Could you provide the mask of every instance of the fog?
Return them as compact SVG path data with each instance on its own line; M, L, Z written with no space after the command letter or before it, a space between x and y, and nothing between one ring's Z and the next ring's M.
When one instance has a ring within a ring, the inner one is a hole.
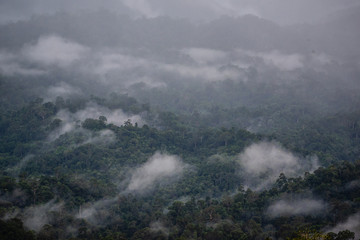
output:
M12 53L11 53L4 51L0 51L0 69L1 73L7 76L19 75L30 76L34 76L43 75L45 72L39 69L29 68L25 66L21 66L19 62L19 57Z
M261 59L265 64L278 68L279 70L286 71L290 71L303 68L304 66L304 56L303 56L299 54L293 54L287 55L280 52L276 50L274 50L270 52L260 52L256 53L252 52L244 52L249 56L256 57Z
M27 155L21 159L19 163L18 163L14 166L8 169L7 168L7 172L11 173L13 176L18 177L19 174L24 166L36 156L32 154L29 154Z
M131 12L131 10L121 3L123 1L111 0L104 2L106 3L96 0L77 1L76 4L73 1L67 0L61 2L52 0L49 1L45 0L37 0L30 2L21 0L17 0L10 2L4 0L0 2L1 15L0 22L16 21L20 19L24 19L29 18L34 15L43 14L53 14L60 11L70 12L83 11L92 11L100 8L115 9L129 11Z
M51 101L55 101L56 99L56 97L60 96L66 99L68 99L77 96L82 96L84 95L81 89L70 85L64 82L60 82L55 85L49 86L47 90L42 94L42 98L43 97L45 102Z
M81 206L78 213L76 214L76 218L84 219L91 224L97 226L99 225L104 226L110 222L115 221L114 219L109 219L111 212L111 207L119 201L119 196L125 195L130 193L133 194L138 194L142 195L150 193L155 190L157 186L165 186L179 180L184 172L190 166L182 162L180 157L172 155L156 152L142 165L134 168L129 168L130 174L126 180L119 184L119 189L118 196L111 198L105 198L92 203L87 203ZM150 224L151 231L160 231L166 234L169 230L160 222L154 222Z
M326 230L328 231L326 232L332 232L336 233L340 231L349 230L355 233L355 239L360 237L360 213L355 213L357 214L352 215L345 221L341 223L340 223L334 227Z
M37 62L43 65L55 65L61 67L65 67L70 65L75 61L80 59L86 52L86 48L76 43L71 42L56 36L46 36L40 38L36 44L32 45L28 45L23 49L25 57L32 61Z
M305 198L295 197L295 199L283 199L276 201L269 206L266 213L273 217L289 216L304 215L310 215L315 216L320 214L324 214L327 205L323 201L310 198Z
M170 231L167 227L165 227L163 223L159 221L154 222L150 223L150 230L153 232L161 232L166 236L168 236Z
M110 220L109 218L110 214L110 208L117 200L116 196L115 198L103 199L99 200L94 203L88 203L81 206L80 207L79 212L74 216L77 218L86 220L89 223L95 226L104 226L110 222L115 220L114 219Z
M87 98L91 95L107 99L112 92L129 95L159 111L171 111L177 114L191 115L199 112L200 118L190 124L202 119L207 126L241 127L253 132L268 133L273 129L282 129L284 118L290 130L299 122L331 115L339 112L343 113L357 111L360 102L359 95L360 54L359 49L360 36L357 25L360 8L358 2L353 0L338 1L334 0L294 1L275 0L270 3L262 1L233 0L187 1L164 0L110 1L103 3L95 0L74 2L65 0L61 2L36 0L31 3L21 0L0 2L1 21L0 32L0 94L6 106L21 107L23 103L38 97L54 102L58 96L68 99ZM61 120L60 126L47 136L50 142L69 132L82 130L81 123L88 118L107 117L107 122L120 126L130 118L131 123L146 124L141 115L126 113L121 109L111 109L91 103L83 109L77 109L74 113L65 108L58 112L56 118ZM303 171L297 168L299 159L280 148L280 152L285 152L285 166L273 166L271 170L279 167L291 174L290 168ZM241 108L248 114L222 116L215 111L218 107L231 111ZM109 134L103 132L96 136L88 136L84 142L97 142L99 137L113 139ZM275 170L270 179L280 173Z
M241 173L244 179L245 184L249 187L256 190L262 190L269 187L274 184L279 175L283 173L288 177L294 177L303 175L304 172L310 172L315 170L319 167L317 157L310 157L304 158L296 156L292 153L284 148L279 143L273 142L262 142L258 143L255 143L246 148L242 153L238 155L238 162L241 167Z
M4 132L7 138L0 150L5 173L14 176L17 186L9 191L0 192L1 205L24 209L5 215L5 220L14 217L22 218L26 228L39 232L45 224L51 224L63 213L73 218L74 226L68 226L69 232L75 233L88 223L94 229L119 221L136 230L140 225L121 215L121 207L134 198L143 201L140 218L158 208L141 226L144 231L159 232L170 237L172 232L179 232L160 211L175 199L185 202L196 196L207 199L196 204L205 205L199 211L207 211L208 197L222 197L242 188L260 191L278 187L280 197L271 198L270 202L262 203L269 221L277 221L278 217L318 218L327 213L329 203L310 193L303 196L282 193L281 182L285 178L297 178L318 168L338 161L358 158L358 117L360 102L360 2L356 0L111 0L104 1L94 0L48 0L0 0L0 111L0 133ZM59 184L74 172L82 177L68 182L79 188L64 196L69 206L55 200L43 204L31 206L30 194L18 188L35 176L41 178L55 179L52 195L61 191ZM359 234L359 214L355 214L342 223L325 230L338 231L347 228ZM218 211L222 218L207 223L206 227L211 228L238 224ZM344 188L350 192L359 187L359 180L349 179ZM21 128L28 119L29 126L39 126L39 132ZM251 219L256 225L261 218L244 215L244 223ZM246 193L247 201L259 194ZM91 185L93 180L99 180L96 187ZM95 149L84 144L98 145ZM84 165L81 159L89 159ZM187 187L195 182L200 184Z
M338 10L358 4L357 0L345 0L341 1L333 0L294 0L290 2L285 0L274 0L270 2L258 0L206 0L200 0L196 1L186 0L181 1L173 0L154 0L150 1L146 0L111 0L104 2L93 0L88 1L80 0L75 2L68 0L59 2L52 0L35 0L30 3L24 0L18 0L10 2L4 0L0 2L1 16L0 21L5 22L28 18L35 14L52 14L59 11L67 11L71 12L84 11L93 11L100 8L112 10L123 14L127 14L136 17L146 17L151 18L163 15L180 18L187 18L196 21L208 21L214 18L224 15L235 17L247 14L252 14L275 21L282 24L292 24L320 20L324 17Z
M57 203L56 204L54 200L45 204L27 208L24 212L22 217L24 222L24 225L28 228L32 230L39 231L45 224L49 224L54 218L53 213L55 213L61 211L63 204L61 203Z
M166 110L173 109L177 110L184 109L183 105L189 107L188 112L208 110L196 106L206 106L243 107L252 108L268 102L273 95L278 95L288 103L292 102L308 105L310 110L319 113L342 110L354 109L358 101L356 93L359 88L357 76L359 68L354 60L350 65L344 65L350 58L338 55L333 51L334 47L328 52L324 44L318 51L311 51L311 46L302 46L301 37L294 41L286 33L283 37L285 44L278 44L283 40L271 39L263 40L261 35L270 33L272 29L263 29L265 33L258 32L222 39L216 34L221 28L216 27L218 23L202 26L204 34L209 35L208 39L198 36L192 36L190 27L189 39L183 39L183 46L179 46L173 39L177 32L169 33L159 29L139 38L136 34L144 34L149 20L168 25L176 30L177 22L167 23L165 19L145 20L134 26L133 32L129 32L126 42L117 32L111 41L115 41L117 46L109 46L99 34L89 32L90 38L84 38L82 33L74 31L59 34L43 32L34 39L18 37L23 43L15 48L4 46L0 52L0 72L4 77L2 81L4 86L23 84L27 87L22 89L24 96L41 96L46 101L54 101L59 95L66 99L92 95L109 97L110 92L127 93L141 101ZM246 31L246 25L256 24L250 29L257 29L259 24L269 24L258 19L245 19L218 21L231 29L241 22L247 23L239 31ZM3 97L13 102L14 93L4 90ZM228 81L234 86L230 95L226 85ZM347 55L351 46L342 45L346 50L340 52ZM182 94L186 100L179 102L176 98ZM257 131L257 126L240 126ZM165 41L164 48L160 50L158 45ZM134 46L129 45L128 40L133 39ZM101 41L94 46L91 40ZM152 40L145 43L143 38ZM209 93L208 89L214 89L213 93ZM100 15L111 13L96 13ZM110 33L103 33L104 37ZM22 81L26 77L28 81Z
M134 170L127 188L126 191L138 193L145 193L153 189L157 184L164 185L168 184L182 175L187 165L183 163L181 159L177 156L165 154L159 153L161 152L156 152L153 156L148 159L148 161L141 166L135 169Z
M109 124L111 123L118 126L123 126L126 121L130 120L133 124L137 123L140 127L146 122L138 115L133 115L124 113L121 109L117 109L111 110L105 107L98 105L94 103L88 103L85 108L73 113L66 109L59 111L55 117L55 119L61 120L59 128L58 127L49 134L48 139L50 141L54 141L64 134L69 133L73 131L80 131L85 134L89 136L85 143L98 142L102 140L109 143L115 141L115 136L113 132L109 130L104 130L99 132L99 134L95 135L89 131L86 130L81 127L81 123L88 119L99 119L100 116L104 116Z
M358 188L360 188L360 180L354 180L352 181L347 184L346 185L346 190L352 190Z
M54 201L56 200L52 200L47 203L28 207L22 210L18 210L5 216L5 219L15 218L20 218L23 222L25 227L36 232L40 231L43 226L47 224L51 224L56 219L56 215L63 209L63 203Z
M12 191L4 194L3 192L0 196L0 202L5 205L8 204L15 202L22 204L28 199L28 197L25 192L21 189L17 188ZM8 219L14 216L13 212L4 216L4 219ZM19 212L15 212L16 214Z
M194 24L186 18L173 18L177 14L161 17L170 9L182 9L176 1L116 1L108 1L100 11L96 0L88 4L93 11L80 11L75 7L70 11L71 2L64 1L61 13L56 13L62 3L53 3L54 11L43 10L44 14L20 22L1 25L0 48L0 72L3 77L2 84L8 88L22 84L24 96L41 96L47 101L54 101L58 95L66 99L74 97L84 97L92 95L108 97L110 88L112 92L127 93L141 101L164 110L207 112L214 105L233 108L240 107L251 108L266 104L275 94L286 103L306 104L310 110L316 113L351 111L359 101L356 94L359 89L358 78L360 62L359 42L360 38L356 25L358 8L353 6L355 1L332 1L324 4L323 0L313 2L293 1L299 10L324 5L321 13L337 11L320 23L284 27L275 23L259 11L267 4L259 1L228 1L222 2L213 0L181 3L193 7L206 5L209 10L222 12L226 9L253 9L259 16L225 14L213 15L211 21ZM134 13L149 12L150 18L135 18L115 13L119 5ZM33 9L51 9L51 1L41 7L36 6L44 1L34 1ZM2 96L10 102L14 102L14 92L2 91ZM28 4L17 1L12 4L3 3L4 9ZM274 4L291 9L286 2L278 0ZM242 126L257 131L258 126ZM196 106L208 106L208 109L201 109ZM229 94L228 83L233 85ZM182 102L176 99L182 95Z

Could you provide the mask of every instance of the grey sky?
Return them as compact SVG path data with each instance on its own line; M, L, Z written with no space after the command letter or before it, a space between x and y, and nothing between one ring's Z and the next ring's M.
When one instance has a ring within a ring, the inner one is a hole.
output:
M0 22L13 21L20 19L28 18L32 15L37 14L50 14L59 11L67 11L92 10L102 8L117 11L122 13L127 12L138 16L155 17L161 15L167 15L175 17L189 18L195 20L210 20L222 15L239 16L246 14L254 14L264 18L272 20L281 24L290 24L316 20L320 19L329 14L337 10L351 6L360 4L360 0L108 0L104 1L96 0L30 0L0 0Z

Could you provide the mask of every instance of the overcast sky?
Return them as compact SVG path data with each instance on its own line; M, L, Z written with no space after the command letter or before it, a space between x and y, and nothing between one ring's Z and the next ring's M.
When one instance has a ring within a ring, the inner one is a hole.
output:
M17 0L0 0L0 22L14 21L28 18L35 14L50 14L59 11L71 12L82 10L92 10L101 8L108 9L122 13L126 12L132 15L151 17L166 15L176 17L189 18L193 20L210 20L222 15L239 16L246 14L253 14L263 18L269 19L281 24L291 24L317 20L340 9L360 4L360 0L107 0L105 1L97 0Z

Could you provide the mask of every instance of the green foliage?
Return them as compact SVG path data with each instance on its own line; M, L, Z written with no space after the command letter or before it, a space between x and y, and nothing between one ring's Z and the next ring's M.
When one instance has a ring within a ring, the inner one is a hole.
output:
M101 120L91 119L87 119L82 123L82 127L86 129L93 130L101 130L105 128L106 126L105 122Z
M2 113L0 121L0 170L0 217L15 211L19 212L54 201L64 203L61 212L52 212L51 219L38 233L29 232L20 220L1 221L1 235L8 237L9 233L15 232L24 239L100 239L268 239L351 239L352 233L348 231L325 235L319 230L343 221L360 210L360 192L357 182L360 177L360 163L353 157L357 155L356 115L352 115L354 121L345 124L341 121L319 127L315 124L286 134L280 131L275 137L300 155L318 154L327 165L301 177L291 177L281 174L271 189L256 192L244 188L237 157L250 144L266 139L271 140L274 136L266 136L235 128L212 128L191 123L187 117L168 112L153 112L150 108L125 95L113 94L110 99L90 98L93 102L113 109L129 107L123 110L133 113L148 111L147 118L149 125L139 126L128 121L121 127L108 123L105 115L95 119L86 119L73 131L62 135L54 141L48 141L48 135L61 126L62 121L56 118L56 113L64 108L74 112L84 107L87 101L57 99L55 103L44 103L39 99L16 111ZM157 151L180 156L185 164L192 167L186 168L180 180L154 184L152 193L139 194L126 192L126 184L134 168L146 162ZM284 197L295 198L301 194L306 196L310 191L328 204L325 215L303 215L271 217L266 212L271 203ZM96 210L95 219L79 218L76 213L84 211L90 206L99 206L105 199L112 199L103 207ZM101 132L108 129L114 133L115 139L107 143L89 141ZM305 238L303 230L310 226L312 230ZM344 126L330 134L328 130L337 126ZM69 226L76 230L68 232Z
M7 221L0 220L0 239L7 240L16 240L20 239L27 240L34 240L36 239L35 234L31 232L24 229L23 224L19 219L14 218Z

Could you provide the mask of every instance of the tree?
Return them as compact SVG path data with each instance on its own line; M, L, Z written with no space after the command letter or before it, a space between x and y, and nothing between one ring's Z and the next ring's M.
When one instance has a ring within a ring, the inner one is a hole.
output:
M23 223L20 219L14 218L7 221L0 220L0 239L5 240L20 240L18 239L27 240L34 240L36 239L33 233L24 229Z

